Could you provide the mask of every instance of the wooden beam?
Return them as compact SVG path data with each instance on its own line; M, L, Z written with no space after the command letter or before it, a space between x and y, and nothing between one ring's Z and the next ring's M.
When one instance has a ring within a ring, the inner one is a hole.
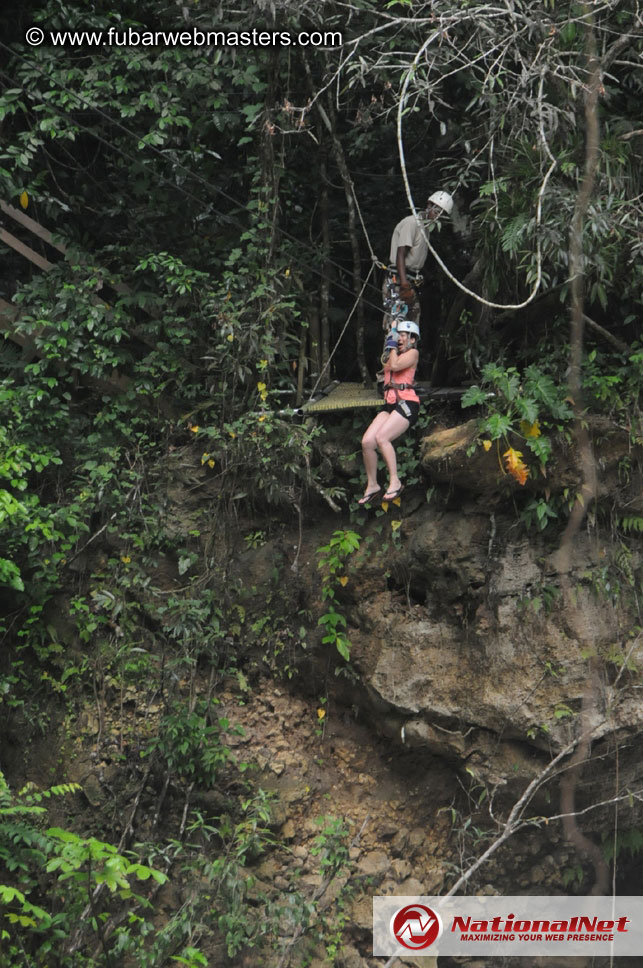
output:
M0 240L12 248L37 266L41 269L48 271L53 268L53 264L29 247L3 228L0 228Z
M17 314L18 310L13 304L7 303L4 299L0 298L0 313L5 315L9 315L13 314L14 318Z
M7 215L63 254L67 255L68 250L62 243L54 241L52 233L23 212L0 199L0 211ZM25 245L26 252L14 245L12 240L18 241L8 232L9 237L5 241L32 261L36 261L28 254L34 251ZM109 283L121 295L132 293L132 289L124 283ZM47 264L39 266L48 271L53 265L46 260L42 261Z
M55 241L50 231L46 229L33 219L20 210L9 205L0 198L0 210L57 250L63 254L67 251L63 244Z
M67 254L65 247L53 241L51 233L25 214L9 205L0 199L0 210L15 220L62 253ZM0 226L0 240L44 271L49 272L55 265L49 261L5 229ZM0 311L4 312L4 317L0 323L0 329L8 332L11 339L22 346L31 345L31 338L25 339L10 331L9 318L15 319L16 311L14 307L0 299ZM141 331L139 327L134 327L131 334L138 339L147 347L155 349L156 343L148 339ZM121 295L128 295L132 293L132 289L124 283L108 283L117 292ZM184 367L190 372L195 373L199 372L198 367L183 358L178 357ZM96 295L91 298L95 304L107 301ZM147 310L142 309L149 316L153 315ZM14 314L10 318L9 311Z

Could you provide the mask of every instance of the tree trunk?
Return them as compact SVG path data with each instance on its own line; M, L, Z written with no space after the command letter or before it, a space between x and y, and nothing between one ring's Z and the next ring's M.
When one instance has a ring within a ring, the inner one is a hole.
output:
M356 318L356 352L358 365L362 381L366 384L370 384L372 380L366 364L364 340L365 323L363 302L360 296L362 287L361 270L361 258L359 244L357 224L357 215L353 191L353 183L343 149L342 145L336 133L336 120L331 98L327 97L328 115L319 103L317 105L329 131L335 160L341 176L346 198L349 235L351 246L353 266L353 289L357 303Z
M357 216L353 191L353 185L342 144L337 134L335 113L331 98L326 96L327 112L318 97L315 102L317 109L330 138L332 152L341 177L346 199L349 235L351 247L353 267L352 271L353 289L357 305L356 354L359 369L362 380L366 385L372 381L366 364L364 342L364 309L360 295L362 287L361 276L361 262L357 226ZM312 95L314 95L314 88L310 67L304 55L302 59Z
M330 275L331 271L330 258L330 237L328 191L328 181L327 160L324 152L320 165L321 183L320 210L322 235L323 258L320 291L321 315L321 328L320 332L318 319L318 347L321 339L320 351L318 355L318 366L316 370L318 374L326 367L330 353L330 331L329 314L330 292Z

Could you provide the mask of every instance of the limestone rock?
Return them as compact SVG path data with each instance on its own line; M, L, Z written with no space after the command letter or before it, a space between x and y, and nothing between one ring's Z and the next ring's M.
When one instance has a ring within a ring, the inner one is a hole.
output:
M373 921L373 904L371 896L363 896L358 898L351 904L349 918L353 926L359 929L372 933Z
M401 896L416 897L426 896L426 891L424 886L417 878L411 877L402 882L399 888L399 893Z
M453 485L482 496L494 504L500 503L510 490L518 490L521 486L502 469L497 442L487 451L475 443L478 437L478 421L470 420L457 426L436 430L421 441L421 462L431 481ZM620 426L605 416L591 415L588 421L595 461L598 470L597 489L598 498L608 496L631 514L639 513L642 506L643 478L642 464L643 450L640 445L633 447L629 430ZM510 444L524 453L533 470L526 484L527 490L538 492L554 492L580 486L582 474L573 450L562 435L556 437L545 477L537 473L536 461L530 458L523 441L510 434ZM623 476L620 469L623 460L627 460L628 474Z
M293 840L296 835L296 829L294 824L292 820L287 820L285 824L281 828L280 833L282 840L287 841Z
M85 779L82 784L83 792L90 804L94 807L99 807L106 801L106 793L98 777L94 773L90 773Z
M391 861L385 852L380 850L374 850L363 855L359 860L357 864L357 871L359 875L363 876L376 878L384 876L389 870L391 866Z
M392 865L395 876L401 881L406 879L411 876L412 868L410 862L405 859L395 859Z
M463 766L479 781L498 787L513 784L522 789L544 767L553 752L562 749L572 738L587 684L589 655L607 656L614 647L615 638L636 623L619 601L596 594L587 576L599 575L611 551L586 533L578 536L568 581L573 588L574 607L562 608L560 578L543 535L520 536L515 517L497 510L481 513L473 507L446 511L428 504L408 520L408 536L396 554L405 581L398 587L375 572L373 558L364 564L366 584L361 586L361 563L356 567L355 584L365 592L351 616L352 655L360 671L372 717L379 730L402 748L419 748ZM617 697L607 679L608 667L602 658L604 693L598 695L592 723L597 744L615 728L635 736L643 725L643 710L633 690L621 687ZM409 849L408 835L399 831L391 839L391 856L405 858ZM622 765L631 784L641 781L641 770L633 752ZM643 648L629 656L638 671L643 673ZM603 712L617 703L618 715L611 720ZM585 780L600 785L600 771ZM641 567L635 551L633 568Z
M336 964L338 968L368 968L368 963L353 946L348 945L343 947L338 954Z
M457 426L435 431L421 441L421 457L422 465L433 482L453 483L457 479L458 486L479 492L491 493L496 492L503 486L505 477L494 449L487 451L478 446L470 457L467 452L473 447L478 436L478 420L471 420Z

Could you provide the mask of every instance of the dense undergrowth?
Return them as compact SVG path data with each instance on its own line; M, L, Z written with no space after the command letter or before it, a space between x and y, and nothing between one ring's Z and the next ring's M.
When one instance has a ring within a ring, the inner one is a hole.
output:
M561 530L577 495L551 493L542 472L571 434L573 401L568 398L568 230L583 169L583 126L572 76L566 91L558 76L584 59L584 25L555 4L546 5L548 20L515 33L513 22L476 25L475 5L403 4L384 32L376 4L363 2L347 26L343 8L305 2L290 18L340 24L374 43L352 62L336 101L328 94L338 62L270 49L242 57L199 50L114 48L109 54L44 46L26 58L21 36L2 64L0 175L5 199L60 233L67 253L48 271L28 277L17 255L8 257L0 284L17 313L13 327L26 349L3 343L0 356L0 729L22 740L75 723L88 702L106 713L132 695L144 726L121 713L111 758L132 772L118 829L89 831L63 803L79 794L62 776L24 785L24 764L0 774L0 953L6 966L205 965L207 944L222 943L231 962L245 948L274 946L277 930L318 932L332 958L333 932L302 894L293 891L288 911L254 894L250 862L276 845L269 798L256 782L253 764L238 760L216 693L226 676L249 690L257 663L273 675L296 675L304 650L323 638L344 671L351 651L338 591L366 514L347 507L359 479L325 477L320 444L336 430L285 414L302 388L312 388L337 341L336 372L355 379L359 355L376 367L381 335L377 286L364 289L362 332L339 339L367 268L366 248L356 235L355 183L376 249L385 253L391 226L408 206L400 185L380 180L399 163L392 125L400 70L390 51L418 48L435 16L445 18L445 34L482 45L465 71L452 58L459 44L441 43L435 54L442 95L434 101L432 68L414 74L416 106L407 116L408 163L424 186L438 175L457 196L460 218L438 240L452 267L489 297L523 301L538 272L535 238L542 242L543 302L508 318L461 299L444 276L433 271L425 308L432 321L426 341L443 380L472 385L463 401L480 421L478 447L497 446L513 479L538 481L540 493L512 491L517 525ZM629 38L633 50L607 72L598 191L588 213L586 311L602 323L585 341L583 418L601 414L629 434L633 450L642 444L643 349L640 340L640 74L632 66L641 41L626 11L605 9L600 36ZM260 604L231 561L239 541L254 549L284 520L300 529L328 504L346 509L346 523L319 551L321 615L275 563L269 601ZM50 2L27 5L16 17L50 25L107 28L122 15ZM643 531L643 515L597 507L618 540L614 574L629 591L628 553ZM519 82L501 57L486 65L489 33L502 28L497 45L528 65L540 43L550 70L543 103L544 73ZM323 825L318 846L324 877L332 877L346 865L346 828L331 819ZM153 907L167 877L186 886L187 901L160 928ZM431 500L411 436L397 446L406 485ZM172 22L176 5L138 4L121 16ZM544 199L546 224L536 225L533 212L552 149L559 165ZM194 806L193 793L205 789L220 792L220 804L207 815ZM136 841L140 804L154 818L148 841ZM182 15L216 19L218 5L202 3ZM4 8L0 16L9 40L18 28ZM363 418L348 419L357 450ZM177 487L190 509L177 521ZM388 540L396 548L400 522L394 517ZM466 105L455 124L449 102ZM432 427L427 408L418 433ZM206 500L187 501L200 488Z
M272 600L259 615L251 591L230 569L231 550L239 538L239 509L264 519L306 522L316 503L345 490L322 479L315 439L331 431L278 414L282 399L272 391L288 383L267 319L230 299L225 283L217 294L200 292L201 305L225 304L208 342L187 348L182 320L146 322L151 349L123 358L120 305L93 307L86 319L86 288L53 274L20 292L22 331L34 338L42 358L25 364L9 351L3 358L2 402L4 450L2 500L4 611L0 691L5 729L17 718L31 730L45 730L56 706L73 719L87 695L136 693L139 706L157 710L143 731L121 726L119 757L137 756L140 790L153 779L161 793L154 808L161 815L165 797L186 806L151 842L136 843L133 816L116 844L54 823L48 817L49 802L74 795L73 786L14 790L3 778L0 833L3 854L4 948L11 965L49 957L56 964L110 964L127 955L141 965L161 965L171 956L188 965L205 964L195 936L223 937L230 957L244 947L274 943L275 910L261 929L248 915L253 879L245 865L273 846L269 799L253 780L252 763L237 762L226 741L228 722L217 713L217 688L223 677L234 676L247 689L250 656L279 674L295 674L318 617L294 605L277 572ZM572 423L561 375L565 345L545 365L507 366L489 362L463 402L481 409L479 442L525 440L536 476ZM588 415L601 413L631 432L632 445L640 444L641 353L635 347L618 359L595 348L587 354L584 373ZM332 591L341 585L344 559L360 543L359 533L341 531L321 550L324 642L349 660L346 621ZM149 919L160 884L180 870L180 881L207 880L208 893L197 894L160 930ZM191 476L199 475L211 498L178 527L167 491L179 473L189 493ZM532 515L534 498L515 494L517 517L544 526L565 522L568 511L558 495L548 494ZM113 373L115 360L132 375L125 394L102 394L81 385L67 368L71 356L75 373L95 379ZM189 807L193 789L225 789L225 810L214 818ZM409 487L425 487L412 438L399 446L400 469ZM167 287L191 287L189 270L175 261L164 266ZM282 273L274 272L269 316L293 310L292 300L277 293ZM622 528L623 546L642 529L634 515ZM245 535L247 547L261 545L266 533L251 530ZM246 351L229 356L237 338ZM169 575L159 576L159 563L170 563ZM430 430L430 410L422 420Z

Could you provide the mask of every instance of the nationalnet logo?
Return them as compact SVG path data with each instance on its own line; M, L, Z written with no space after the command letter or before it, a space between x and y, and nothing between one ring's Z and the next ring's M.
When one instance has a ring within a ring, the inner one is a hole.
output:
M442 922L438 913L423 904L406 905L396 912L391 919L390 930L391 934L399 944L408 949L415 950L426 948L433 944L442 932Z
M439 897L374 897L373 902L373 955L378 956L402 955L411 951L420 956L453 955L559 956L602 955L637 956L643 949L643 896L609 897L513 896L509 897L453 897L445 900Z

